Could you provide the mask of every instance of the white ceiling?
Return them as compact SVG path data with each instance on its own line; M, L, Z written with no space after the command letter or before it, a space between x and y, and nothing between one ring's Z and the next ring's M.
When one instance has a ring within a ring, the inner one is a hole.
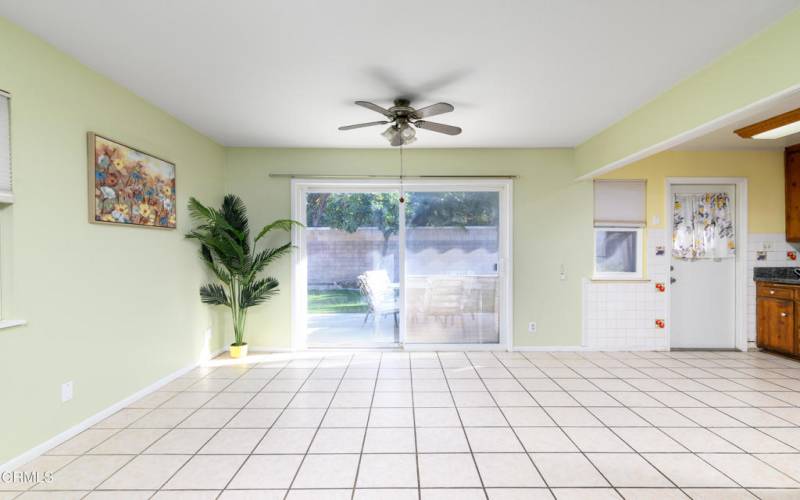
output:
M338 125L377 120L381 116L351 104L354 99L371 100L386 107L397 94L410 94L418 107L442 100L453 103L457 111L432 120L462 126L465 133L455 138L421 130L415 147L556 147L577 145L712 61L800 5L800 0L405 0L400 2L343 0L0 0L0 13L219 142L231 146L323 147L385 147L380 127L344 132L336 131Z
M789 146L800 143L800 133L793 134L779 139L765 140L742 139L733 132L738 129L780 114L800 108L800 90L784 97L753 107L730 123L710 133L683 143L675 149L690 150L716 150L739 149L782 150Z

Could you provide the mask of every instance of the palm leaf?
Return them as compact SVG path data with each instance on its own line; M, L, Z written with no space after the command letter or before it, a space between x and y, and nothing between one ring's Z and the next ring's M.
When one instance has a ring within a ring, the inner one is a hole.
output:
M278 293L278 289L279 283L277 279L270 277L261 279L255 281L242 289L240 295L240 306L243 308L248 308L262 303L268 300L273 296Z
M249 230L249 226L247 212L244 203L238 196L229 194L224 197L221 209L221 213L230 226L234 228L242 234L247 234Z
M288 243L279 247L275 248L266 249L256 254L253 258L248 275L251 279L266 268L269 264L287 254L294 248L290 243Z
M193 197L190 197L188 205L190 216L194 219L198 221L203 221L207 223L212 223L214 219L214 215L213 214L214 210L203 205L200 201Z
M214 305L221 305L230 306L230 302L223 286L216 283L210 283L200 287L200 296L203 303Z
M278 230L290 231L293 226L305 227L302 223L289 219L279 219L268 225L263 227L256 237L254 241L257 242L263 237L273 230L280 229Z
M243 237L242 231L238 229L227 220L224 213L205 206L195 198L190 198L188 206L191 217L201 223L193 232L200 230L211 232L218 230L225 230L230 232L240 239Z

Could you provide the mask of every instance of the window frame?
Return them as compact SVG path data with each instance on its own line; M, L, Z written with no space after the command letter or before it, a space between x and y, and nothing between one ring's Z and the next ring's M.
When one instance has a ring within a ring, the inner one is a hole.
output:
M5 98L7 103L7 122L6 124L8 135L0 138L0 141L7 142L8 150L8 163L7 168L8 190L0 189L0 206L10 205L14 203L13 184L13 169L12 146L11 141L12 129L12 97L10 92L0 89L0 97ZM4 167L0 165L0 176Z
M604 225L602 226L595 226L593 229L593 280L612 280L616 281L633 280L642 280L644 275L643 270L643 248L644 228L640 226ZM636 234L636 263L634 272L602 272L597 270L597 235L598 231L606 231L631 232Z

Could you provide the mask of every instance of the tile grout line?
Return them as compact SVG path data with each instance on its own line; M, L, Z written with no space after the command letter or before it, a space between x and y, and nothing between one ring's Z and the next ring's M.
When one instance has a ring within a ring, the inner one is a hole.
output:
M216 429L206 441L191 454L190 458L183 464L168 478L163 482L153 495L154 496L159 492L178 474L184 469L186 465L196 457L201 454L199 453L204 447L208 445L210 441L214 439L225 426L231 422L259 393L260 395L260 391L256 391L236 412ZM223 393L225 388L229 387L234 383L240 380L242 380L245 375L255 367L250 367L243 371L241 375L225 386L222 390L217 393L218 395ZM278 376L285 366L275 372L270 378L265 381L261 388L262 389ZM184 422L202 408L201 407L173 427L168 433L175 429L178 429L180 424ZM233 366L248 366L246 365L238 365L234 364ZM242 465L246 462L246 458L242 463ZM253 366L258 366L258 362L257 364Z
M222 391L217 391L214 396L192 411L172 427L166 430L161 436L151 443L138 453L134 455L120 467L101 481L83 497L87 497L106 481L108 480L140 456L151 446L163 438L167 434L194 415L210 401L219 395ZM199 379L182 391L180 391L172 397L166 400L137 419L121 430L142 429L131 427L131 426L157 409L184 409L182 408L163 408L164 405L181 394L187 393L187 389L204 380L208 379L208 375ZM196 456L197 452L195 452L166 480L155 490L158 491L176 474L185 467L186 464ZM207 444L222 428L221 426L217 431L211 435L197 451ZM239 377L231 380L225 387L227 387L234 382L243 376L249 369L243 372ZM93 449L103 443L101 443L92 448ZM214 373L212 369L209 373ZM152 496L155 496L155 492Z
M724 367L717 368L712 366L713 371L706 370L708 363L713 363L718 366L723 362L731 358L728 356L717 356L707 359L694 357L690 358L685 358L682 356L674 356L662 353L652 353L655 355L633 355L618 357L608 355L608 353L604 353L604 358L599 358L602 361L606 357L633 370L638 371L644 375L640 380L651 380L660 381L671 388L669 391L649 391L652 392L674 392L697 401L701 406L696 406L699 408L710 409L721 413L735 421L742 423L742 427L733 427L736 428L747 428L752 429L765 437L776 441L787 446L791 449L796 449L780 438L772 436L760 428L747 423L732 415L726 413L723 409L730 408L754 408L780 420L786 421L781 417L772 413L768 408L797 408L797 406L790 403L779 398L774 398L788 405L786 406L774 407L759 406L730 394L730 392L751 392L761 394L771 392L763 389L759 390L755 389L746 385L738 384L749 390L745 391L725 391L703 383L699 380L725 380L728 375L728 370L739 373L745 376L740 379L732 379L732 383L736 383L740 380L751 380L754 386L759 381L786 389L781 391L771 391L776 393L796 394L796 392L788 385L793 382L797 382L797 378L792 378L791 373L784 373L789 370L795 370L790 363L775 363L780 368L765 368L759 367L765 362L769 363L777 361L771 358L760 356L750 356L744 360L738 359L735 363L746 367L738 366L732 368ZM140 452L136 454L130 454L126 453L118 454L111 453L107 454L90 454L89 452L97 448L107 441L118 435L123 431L129 429L148 429L140 427L131 427L137 422L144 418L155 410L160 409L165 409L162 406L172 400L180 394L199 393L207 392L215 394L209 401L222 394L229 393L247 393L252 391L227 391L225 390L238 381L245 379L247 373L260 365L258 363L249 367L238 377L234 379L222 378L209 378L214 370L204 377L197 379L187 387L181 391L161 391L164 392L175 392L172 396L155 407L147 408L136 408L132 406L136 404L135 402L125 409L143 409L147 411L123 427L106 429L114 432L79 455L73 455L71 460L60 466L59 470L71 464L83 456L92 456L101 457L105 455L122 455L128 457L128 461L110 475L101 481L92 491L96 490L107 479L114 476L120 470L128 465L140 455L186 455L179 453L146 454L145 451L164 439L166 435L178 428L179 425L189 419L204 407L195 408L176 424L169 428L157 427L153 429L158 429L165 430L164 434L157 438ZM633 392L643 394L650 397L654 397L647 392L642 390L637 387L635 391L612 391L597 384L594 380L601 380L607 378L601 376L595 377L591 376L588 372L582 373L582 369L593 369L593 367L607 371L609 367L597 362L598 358L590 357L579 354L575 357L562 358L562 357L549 355L548 357L558 362L564 367L571 369L577 376L573 380L582 380L598 388L598 391L571 391L566 389L558 382L547 374L541 379L549 381L563 390L557 392L562 392L572 397L574 393L589 392L596 392L604 395L614 401L618 402L621 406L613 405L601 405L585 406L577 400L578 407L582 408L597 418L592 409L597 408L624 408L631 411L650 425L647 428L655 429L663 433L663 427L655 426L644 417L636 412L636 406L628 406L616 397L611 394L611 392ZM761 457L757 456L758 452L749 452L717 433L714 429L722 429L722 427L705 427L698 424L695 420L678 411L683 408L694 408L694 406L690 407L674 406L666 405L657 399L662 408L668 409L679 412L682 417L695 424L694 428L701 429L711 432L722 440L729 443L736 448L742 450L742 452L737 452L715 453L716 454L728 454L742 456L749 456L763 463L781 475L788 476L787 474L778 468L764 461ZM706 398L700 399L689 393L702 393L717 394L727 396L738 401L742 402L745 406L734 406L730 407L722 406L715 406L704 401ZM412 405L412 426L415 436L415 445L417 440L416 435L416 402L415 393L436 392L441 391L415 391L413 387L414 374L413 361L409 356L411 392L410 390ZM201 455L198 451L217 435L223 429L227 429L227 425L238 415L245 409L248 403L243 403L245 404L237 408L217 408L220 409L233 409L237 411L230 416L226 422L210 429L216 430L195 453L191 454L191 457ZM215 391L191 391L190 388L201 383L204 380L231 380L223 387ZM681 388L680 384L674 385L669 381L676 381L680 380L695 381L700 384L708 387L712 390L706 391L687 391L685 386ZM499 408L507 423L516 436L516 432L510 424L501 407L497 404L497 400L487 384L487 380L479 372L477 375L483 385L485 390L492 399L495 405L486 407ZM289 403L285 405L273 422L264 432L259 442L260 444L283 412L287 410L292 401L302 389L303 383L301 386L293 392ZM253 400L258 394L262 394L265 386L277 377L279 373L288 368L291 361L289 361L274 374L262 384L261 391L254 391L248 402ZM494 359L498 361L504 367L506 371L511 372L511 376L519 385L519 380L516 375L512 370L514 367L507 366L503 361L513 359L510 357L505 357L501 358L497 353L493 353ZM696 379L695 377L686 375L679 370L695 369L706 372L711 376L707 379ZM636 366L628 365L624 359L639 359L657 365L658 367L647 367L641 366L637 361ZM602 426L607 429L624 442L627 441L614 430L617 428L625 428L629 427L634 428L638 426L617 426L613 428L600 419ZM323 415L323 419L332 406L332 402L342 385L344 376L341 376L337 388L331 395L331 401L328 406ZM660 370L663 368L667 373L671 372L681 377L659 379L659 373L652 370ZM325 356L321 358L318 358L316 363L304 380L304 384L313 376L314 370L324 362ZM730 477L699 456L702 452L690 452L686 454L695 455L709 465L712 469L716 470L726 477ZM524 354L520 354L520 359L524 359L534 368L541 368L535 364L538 358L532 359ZM417 485L418 494L421 494L421 484L419 480L419 450L415 446L416 450L418 480ZM363 455L366 437L369 426L369 420L365 429L365 434L362 440L362 449L359 458L359 468L362 454ZM620 380L624 382L632 379L627 379L612 372L608 372L613 377L608 377L608 380ZM461 425L462 433L466 433L461 417L461 413L453 400L454 408L459 417L459 421ZM380 374L380 369L375 379L375 386L372 390L372 396L373 402L378 389L378 377ZM661 471L640 454L642 453L634 449L634 453L642 457L644 461L657 470L663 475ZM784 428L797 429L798 426L787 420L786 425L774 428ZM513 392L525 392L538 403L531 393L531 390L522 384L522 390ZM445 377L448 390L451 399L453 399L453 393L449 378ZM190 457L162 486L167 482L192 459ZM575 362L576 360L581 363L586 363L591 366L576 366L570 361ZM258 443L247 456L243 464L253 455ZM765 454L774 455L786 454L790 452L768 452ZM473 358L465 353L461 353L466 356L470 364L474 365ZM470 444L470 452L477 470L477 465L473 451ZM314 436L321 430L322 423L316 426ZM438 353L436 355L441 368L443 362ZM771 374L777 375L779 378L763 378ZM675 363L682 363L688 365L687 367L675 366ZM226 488L238 472L238 469L227 483ZM304 455L303 460L310 452L310 444ZM32 485L28 489L17 494L21 495L36 485ZM354 496L357 484L354 484L352 494ZM398 390L396 391L379 391L382 392L406 392ZM676 440L670 436L665 436L674 442ZM330 392L328 391L304 391L307 392ZM539 405L549 416L546 408ZM370 414L372 410L372 402L368 411ZM478 469L479 476L483 485L482 477ZM763 489L774 489L777 487L767 487ZM563 429L560 425L556 424L556 428ZM347 365L352 361L352 353ZM113 489L103 490L104 491L118 491ZM356 482L359 473L357 468L356 477ZM574 441L567 435L567 436L574 445ZM773 370L783 370L783 373L775 371ZM65 456L63 455L47 455L50 456ZM749 488L742 487L746 492ZM362 392L360 391L345 391L348 392ZM733 481L734 484L740 484L736 481ZM50 491L63 491L61 490L47 490ZM487 490L483 487L485 495ZM782 382L784 385L775 382ZM264 429L261 426L257 429ZM73 490L62 490L65 491L75 491ZM299 472L299 467L295 475ZM289 491L285 492L288 496ZM186 408L188 411L192 408ZM680 442L679 444L685 448ZM668 477L668 481L672 482ZM330 380L326 378L323 380ZM519 442L519 435L517 439Z
M614 432L612 428L606 424L603 420L597 417L593 412L578 401L579 405L578 408L582 408L589 413L602 424L602 427L606 429L614 435L618 437L638 456L646 463L652 467L671 484L685 494L682 488L680 487L659 468L655 466L648 460L637 450ZM605 481L621 496L623 496L619 491L619 489L601 472L597 466L587 455L568 433L563 430L564 429L552 416L547 410L547 407L540 406L545 413L551 418L558 428L584 457L587 461L591 463ZM602 392L622 405L622 407L631 411L631 409L615 399L600 388L598 387L599 392ZM561 384L552 379L548 379L554 383L562 387ZM535 401L537 400L528 391L529 396ZM514 378L519 382L516 378L516 375L509 371ZM520 384L526 391L528 390L524 385ZM581 380L586 380L590 383L584 376ZM637 414L638 418L643 418L642 416ZM652 423L644 419L646 421L652 426ZM601 368L596 363L592 363ZM660 430L660 428L656 427L655 428ZM735 485L737 484L734 480Z
M373 387L367 414L367 419L364 430L364 434L362 441L361 451L358 458L355 476L353 480L353 487L351 493L351 500L354 499L358 481L358 477L360 473L360 468L366 442L368 431L369 433L369 423L371 418L374 400L377 389L378 378L380 374L380 368L382 364L384 352L378 356L378 363L376 370Z
M474 452L472 448L472 443L471 443L464 427L463 421L453 394L452 387L450 383L450 379L447 375L447 370L442 363L440 353L437 351L436 355L439 362L443 369L445 381L449 390L449 395L453 402L454 409L460 424L460 428L466 442L477 474L485 497L488 499L488 495L483 478L478 467ZM465 352L461 354L466 358L468 363L472 364Z

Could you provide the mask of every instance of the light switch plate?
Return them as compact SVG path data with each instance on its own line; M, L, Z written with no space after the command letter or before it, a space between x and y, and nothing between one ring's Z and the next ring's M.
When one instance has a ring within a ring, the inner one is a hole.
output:
M73 381L69 381L62 384L61 389L61 401L64 402L71 400L73 397Z

